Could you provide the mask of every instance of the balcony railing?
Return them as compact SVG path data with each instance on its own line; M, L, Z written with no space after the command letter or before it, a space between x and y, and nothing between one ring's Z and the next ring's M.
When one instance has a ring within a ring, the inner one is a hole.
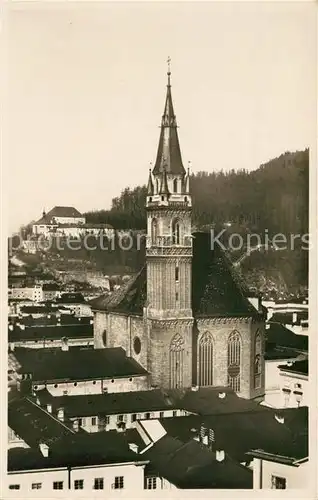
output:
M161 248L174 246L177 247L192 247L192 236L185 236L177 238L169 235L170 236L158 236L155 238L147 236L146 244L147 248L153 247L157 247Z

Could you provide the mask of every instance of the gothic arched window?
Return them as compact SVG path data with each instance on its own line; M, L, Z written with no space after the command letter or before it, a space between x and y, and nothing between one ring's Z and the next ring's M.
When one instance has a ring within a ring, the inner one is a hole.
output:
M184 351L184 339L180 334L176 334L173 338L170 345L170 388L179 388L183 387L183 373Z
M178 219L174 219L172 222L172 232L173 244L179 245L180 243L181 238L180 237L180 222Z
M230 335L228 341L228 385L236 392L240 392L240 382L241 360L241 341L239 333L237 331L233 331Z
M255 345L254 352L254 387L255 389L260 388L261 384L261 374L262 370L261 359L262 350L261 335L258 329L255 336L254 347Z
M173 192L176 193L178 192L178 181L179 180L175 179L173 181Z
M151 242L154 246L157 242L158 230L158 224L157 219L152 219L151 224Z
M159 182L157 178L156 181L156 194L159 194Z
M199 341L198 346L198 386L213 386L213 337L209 332L205 332L202 336Z

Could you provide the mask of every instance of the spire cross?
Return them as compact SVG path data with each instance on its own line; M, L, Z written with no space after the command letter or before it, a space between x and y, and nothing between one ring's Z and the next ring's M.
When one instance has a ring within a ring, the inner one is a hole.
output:
M170 68L171 59L169 55L167 61L168 67L168 71L167 73L169 77L171 73L171 66Z

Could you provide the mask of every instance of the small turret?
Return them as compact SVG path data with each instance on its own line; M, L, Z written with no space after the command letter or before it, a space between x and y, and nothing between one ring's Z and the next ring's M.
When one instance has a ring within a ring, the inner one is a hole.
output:
M149 195L153 195L154 193L154 184L153 184L151 168L149 170L149 175L147 189L147 194Z
M167 174L165 166L163 168L161 180L160 193L162 195L169 195L169 190L168 185Z

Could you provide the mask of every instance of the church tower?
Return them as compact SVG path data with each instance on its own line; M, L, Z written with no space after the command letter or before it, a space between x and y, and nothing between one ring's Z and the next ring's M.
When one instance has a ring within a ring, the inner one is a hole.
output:
M168 82L157 155L154 167L149 173L146 207L147 211L147 241L146 250L147 272L147 318L149 337L149 364L153 386L172 388L190 387L192 382L192 332L193 320L191 298L192 260L191 213L191 198L189 184L189 169L187 173L183 165L179 143L176 118L173 108L170 77L170 58L168 64Z

